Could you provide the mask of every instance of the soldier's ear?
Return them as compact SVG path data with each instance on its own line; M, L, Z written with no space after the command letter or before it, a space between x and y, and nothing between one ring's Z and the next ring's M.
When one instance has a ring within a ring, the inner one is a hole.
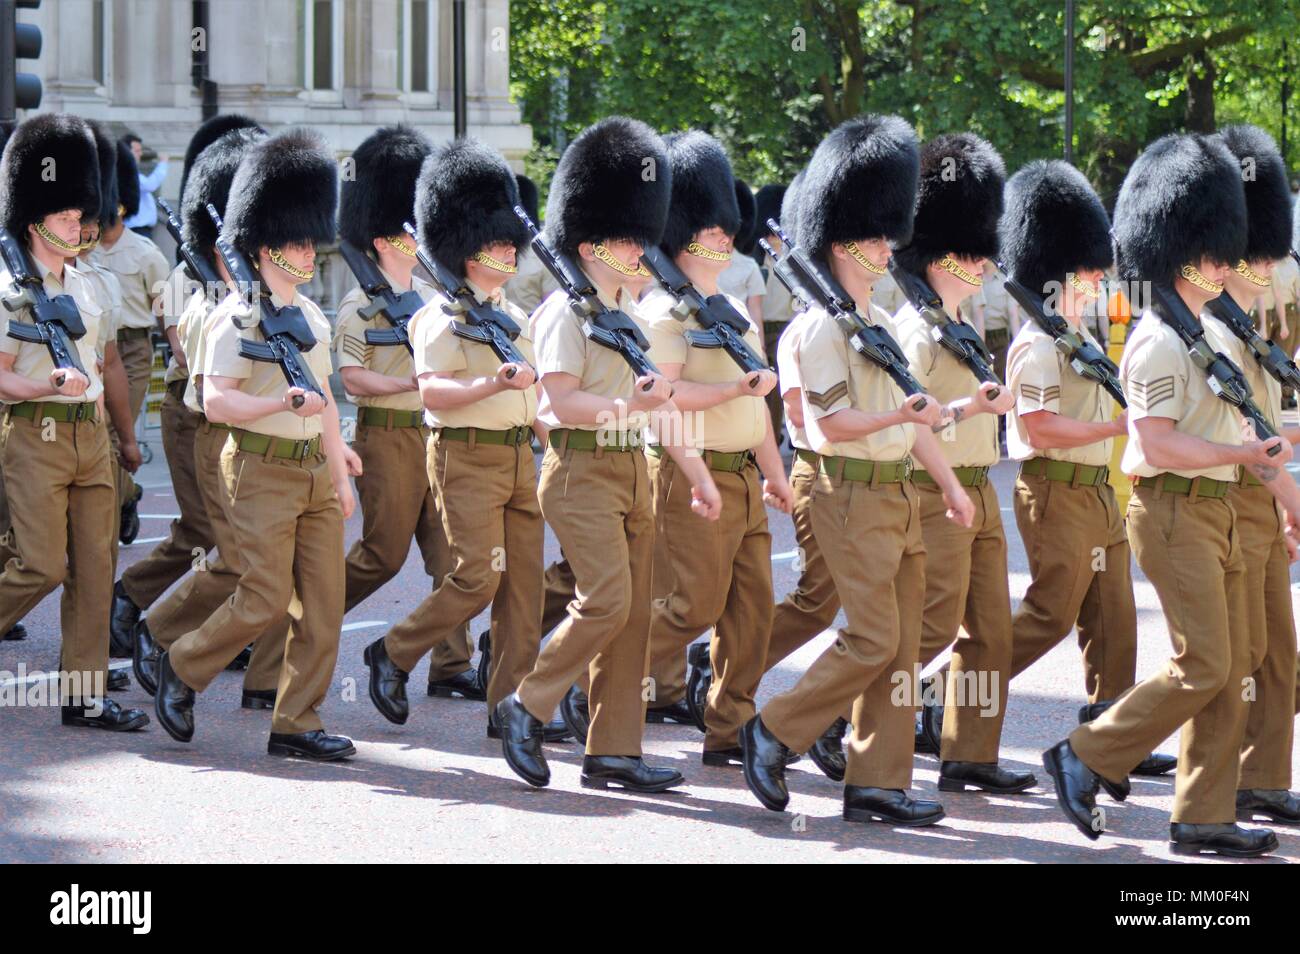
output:
M595 261L595 257L593 251L593 243L587 241L579 243L577 250L580 259L588 262Z

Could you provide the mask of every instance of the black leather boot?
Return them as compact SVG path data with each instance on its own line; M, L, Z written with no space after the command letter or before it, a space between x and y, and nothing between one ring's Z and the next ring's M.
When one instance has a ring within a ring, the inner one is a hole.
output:
M66 726L89 727L116 732L134 731L142 728L150 722L148 716L143 710L136 708L124 709L111 699L105 699L98 703L92 700L89 706L78 700L71 700L60 708L62 724Z
M939 790L946 792L964 792L968 787L995 794L1015 794L1023 792L1037 784L1037 778L1031 773L1018 773L1003 769L996 762L988 763L945 761L941 763L938 785Z
M1055 783L1055 791L1059 806L1068 819L1089 839L1097 840L1101 833L1100 820L1103 816L1097 814L1095 799L1099 784L1097 775L1078 758L1067 740L1062 741L1043 753L1043 765Z
M1300 798L1288 790L1243 789L1236 793L1236 813L1239 820L1252 821L1258 815L1262 815L1277 823L1289 825L1300 825Z
M159 659L157 691L155 695L155 709L159 722L172 738L177 741L187 743L192 740L195 728L193 711L195 698L194 690L185 684L171 667L168 653L164 652Z
M762 724L761 716L756 715L741 730L740 737L745 781L750 790L764 807L774 811L783 811L788 804L789 794L784 775L790 750Z
M155 642L149 630L146 620L141 619L133 631L132 650L133 670L139 683L150 696L155 695L157 690L158 661L162 651Z
M846 759L843 747L843 739L849 725L845 719L839 718L817 739L808 753L811 759L826 776L837 783L843 781L846 771Z
M585 747L590 726L590 719L588 698L575 684L566 694L559 706L561 717L578 743Z
M1249 829L1234 823L1216 824L1193 824L1171 823L1170 830L1171 851L1181 855L1218 854L1226 857L1243 858L1258 857L1275 851L1279 845L1276 835L1269 829Z
M485 701L486 697L485 690L480 687L477 670L472 668L447 678L439 680L430 680L427 685L427 696L432 697L441 697L452 698L458 696L471 701Z
M639 756L588 756L584 757L580 782L584 788L607 789L612 785L640 793L656 793L665 791L683 783L685 778L676 770L650 766Z
M536 787L545 787L550 781L550 771L542 750L542 723L525 708L515 692L496 706L496 721L501 733L503 754L510 768L526 782Z
M241 692L241 708L251 710L257 710L272 709L276 703L277 689L267 689L261 690L244 688Z
M123 503L120 510L119 542L123 545L129 545L137 538L140 528L138 505L143 495L143 489L137 484L133 496Z
M476 681L478 688L486 700L491 674L491 633L489 629L480 634L477 645L480 653L480 659L476 669Z
M0 641L21 641L27 639L28 633L22 621L16 623L6 632L0 637Z
M646 724L664 724L671 723L695 726L695 721L686 701L683 699L665 706L657 707L647 707L645 717Z
M396 724L405 724L409 716L409 704L406 692L406 685L409 674L396 665L387 654L383 636L364 649L363 658L369 669L368 691L370 699L380 713L389 721Z
M870 787L845 786L843 816L845 820L855 822L878 822L901 827L919 827L933 825L945 817L944 809L938 801L912 799L905 791Z
M335 761L352 757L356 754L355 746L348 737L328 735L321 729L301 733L291 734L271 733L268 740L268 755L297 758L320 762Z
M1168 754L1151 753L1131 770L1130 774L1152 777L1162 776L1176 771L1178 759ZM1114 699L1081 706L1078 712L1078 722L1084 724L1094 720L1114 704ZM1115 793L1109 791L1107 780L1102 780L1102 786L1115 798ZM1127 795L1127 779L1124 784L1124 794ZM1117 797L1117 801L1123 801L1123 797Z
M706 732L705 715L708 694L711 684L711 669L710 642L705 641L692 644L688 650L687 657L689 670L685 700L689 711L698 729L702 732Z
M141 618L141 610L128 596L120 579L114 584L110 615L110 658L130 658L132 654L132 636L134 628Z

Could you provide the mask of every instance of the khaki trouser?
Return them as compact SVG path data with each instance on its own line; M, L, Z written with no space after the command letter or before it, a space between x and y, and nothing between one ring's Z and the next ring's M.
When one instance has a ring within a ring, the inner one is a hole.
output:
M217 550L215 559L210 551L189 576L147 614L147 623L151 635L161 648L167 649L183 635L202 626L235 592L243 567L240 548L228 516L230 502L222 486L221 457L229 435L228 430L211 426L201 417L195 435L194 454L197 485ZM268 691L278 687L290 622L286 617L279 620L257 639L242 683L245 690ZM244 647L240 647L231 655L232 660Z
M763 671L768 672L784 659L832 625L840 607L840 602L829 567L818 545L812 526L812 491L817 479L817 471L813 465L796 456L792 466L790 480L794 495L793 523L800 556L800 575L796 588L775 607Z
M1012 638L1006 543L996 489L989 480L981 486L966 488L976 508L972 527L964 528L947 518L941 490L933 485L919 485L923 529L928 565L920 654L923 669L950 645L954 646L947 676L941 760L988 763L997 762L1000 736L1005 711Z
M1297 643L1291 592L1289 563L1282 531L1282 520L1275 498L1264 485L1232 487L1228 498L1235 512L1245 568L1250 638L1250 661L1256 694L1249 704L1241 758L1240 788L1282 790L1291 788Z
M873 485L834 479L822 473L811 492L811 515L814 533L844 604L847 624L792 689L771 699L760 713L764 725L794 752L805 752L837 717L853 706L845 783L851 785L905 790L911 786L921 604L925 591L925 556L917 491L910 482Z
M127 377L129 398L133 424L138 421L145 408L152 375L154 353L151 335L132 330L128 337L125 329L120 329L117 338L118 351ZM131 475L115 463L119 471L117 481L119 507L135 494L136 485Z
M544 722L549 721L561 699L585 671L590 675L589 704L591 719L586 751L590 755L640 756L645 706L644 685L648 668L651 577L654 542L654 516L645 455L641 452L557 450L547 448L540 473L539 499L546 522L552 527L574 572L577 593L566 616L541 652L534 670L522 680L517 692L528 712Z
M202 626L178 639L168 652L177 675L190 687L201 692L240 650L289 615L291 620L272 718L272 733L300 733L323 728L317 711L329 687L336 662L343 614L344 588L343 517L323 454L303 461L275 459L238 450L233 437L226 444L221 457L222 484L231 503L227 514L244 566L234 593Z
M122 585L135 605L147 609L174 583L188 572L214 543L211 524L197 484L194 448L195 436L204 417L185 406L179 394L184 382L178 382L169 387L161 406L162 440L180 518L171 522L168 537L156 546L150 554L122 574Z
M710 645L714 679L711 684L705 714L705 751L736 748L739 730L755 714L755 691L761 679L772 610L771 540L757 467L750 461L739 473L712 472L723 503L718 521L702 521L691 509L691 484L667 455L648 458L655 503L657 550L667 553L669 569L666 596L654 599L650 636L650 674L654 682L655 706L667 706L685 697L685 648L709 627L714 627Z
M530 444L514 446L456 441L435 434L428 442L428 479L434 490L453 566L430 596L385 635L385 650L398 667L408 672L426 651L451 638L463 639L467 624L491 602L494 632L499 636L494 646L487 701L490 708L513 692L536 663L541 634L544 526L537 500L536 468Z
M362 533L347 554L345 612L353 609L401 571L414 537L435 590L452 564L442 523L426 466L426 440L430 434L424 427L385 427L358 424L352 447L363 460L363 474L355 480L362 513ZM432 681L448 678L469 669L473 647L467 622L458 632L434 644L428 679Z
M1032 580L1012 620L1011 678L1015 677L1063 640L1077 624L1079 646L1082 653L1086 693L1089 703L1114 700L1135 682L1137 620L1132 582L1129 544L1112 487L1108 483L1098 487L1078 486L1040 476L1022 474L1016 482L1014 504L1016 520L1029 562Z
M1080 760L1106 779L1120 780L1163 740L1182 727L1172 820L1178 823L1232 823L1242 741L1249 708L1243 697L1251 665L1246 571L1233 509L1228 501L1166 493L1135 486L1127 511L1127 525L1137 561L1158 592L1175 653L1156 673L1139 683L1096 720L1075 729L1069 740Z
M105 572L112 560L114 505L109 441L103 420L69 423L43 422L39 409L35 420L6 415L0 430L0 464L3 468L12 525L12 553L0 574L0 635L6 632L62 583L61 612L61 670L82 674L91 685L62 686L65 700L80 691L98 696L108 665L107 621L111 605L112 574Z
M7 564L10 559L18 555L13 543L12 524L10 518L2 465L0 465L0 568ZM0 414L8 413L5 405L0 405Z

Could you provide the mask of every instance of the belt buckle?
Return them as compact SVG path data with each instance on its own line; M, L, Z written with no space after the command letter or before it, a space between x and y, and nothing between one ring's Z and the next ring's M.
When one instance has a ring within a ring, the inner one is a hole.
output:
M303 461L310 455L311 439L304 439L300 444L299 452L295 458L299 461Z
M912 474L915 468L912 460L910 457L903 460L903 468L900 482L906 482L911 480Z

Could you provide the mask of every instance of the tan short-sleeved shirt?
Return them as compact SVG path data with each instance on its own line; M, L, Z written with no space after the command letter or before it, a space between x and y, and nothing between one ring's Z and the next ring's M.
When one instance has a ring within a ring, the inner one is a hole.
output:
M1300 295L1300 266L1289 255L1276 262L1270 284L1270 288L1274 305L1279 304L1286 306L1293 304Z
M196 289L182 311L177 324L177 335L190 372L187 378L183 401L190 410L202 413L202 369L205 358L204 346L208 321L216 306L202 289Z
M741 301L747 305L749 297L766 295L766 284L758 265L751 256L733 251L730 265L718 275L717 283L721 292Z
M1089 423L1100 423L1113 419L1116 406L1114 400L1103 388L1073 371L1051 336L1032 322L1027 322L1020 330L1010 346L1007 362L1007 385L1011 388L1016 401L1007 435L1009 457L1018 460L1040 457L1093 466L1108 465L1114 442L1110 438L1074 448L1036 450L1031 445L1022 415L1039 411L1047 411ZM1080 333L1095 346L1100 347L1086 328L1080 328Z
M376 373L396 378L410 379L415 372L411 354L403 345L371 345L366 343L365 332L370 329L386 329L390 327L386 319L378 316L368 320L361 316L360 310L370 300L358 286L348 292L338 303L334 344L338 368L361 367ZM377 396L347 395L357 407L372 407L408 411L419 410L423 406L418 389L394 394ZM425 282L415 282L412 287L426 303L434 292ZM388 275L380 272L394 289L398 287Z
M552 275L534 254L524 254L518 258L518 272L503 287L504 297L527 314L531 315L543 300L558 287Z
M1209 313L1203 311L1201 318L1208 340L1216 350L1224 353L1241 369L1251 390L1253 400L1269 423L1276 429L1281 430L1281 414L1282 384L1264 369L1245 345L1226 325Z
M150 240L126 228L116 243L110 248L101 244L91 252L91 260L108 268L117 275L121 284L123 300L123 312L120 327L124 329L146 328L153 329L158 326L153 311L153 299L163 292L171 267L157 246Z
M97 354L102 358L109 342L115 341L119 323L121 319L121 290L117 277L110 271L87 260L78 259L77 269L92 285L94 298L102 310L96 345Z
M1224 445L1241 445L1243 441L1239 412L1211 392L1204 373L1197 367L1177 334L1152 311L1147 309L1131 333L1120 366L1120 378L1129 401L1129 437L1122 460L1122 471L1133 476L1154 476L1163 471L1147 464L1136 423L1147 416L1173 419L1177 431ZM1234 480L1238 472L1235 464L1176 470L1172 472L1190 478L1201 476L1218 480Z
M793 390L802 390L803 384L797 354L800 332L804 324L804 317L806 313L802 313L789 322L779 337L777 351L778 390L783 397ZM793 447L806 450L812 450L806 428L794 424L787 414L785 422Z
M245 321L250 327L239 329L232 318L244 307L233 293L214 309L206 324L202 371L203 375L240 379L240 390L249 395L282 399L288 387L278 363L257 361L239 356L239 338L264 341L254 316ZM328 387L328 378L332 370L329 350L330 328L328 321L315 303L298 293L292 302L302 310L318 343L303 355L307 366L323 389ZM322 426L320 414L305 419L286 409L239 425L244 429L269 436L294 440L308 439L321 434ZM283 301L273 294L271 303L283 308Z
M46 403L82 403L96 400L103 392L102 378L98 369L96 348L100 339L100 322L104 320L102 308L95 298L94 284L87 276L70 263L64 265L62 283L41 263L31 260L41 271L45 291L51 297L66 293L74 297L86 332L72 343L89 380L89 388L77 398L56 393L40 399ZM54 365L45 344L24 342L7 335L9 323L35 323L28 308L16 313L0 308L0 353L15 355L13 372L34 381L48 383ZM10 281L5 273L2 281L8 285Z
M193 294L201 288L200 283L190 278L183 264L178 264L167 277L162 295L160 307L162 311L164 328L178 327L180 318ZM166 369L164 381L169 385L176 381L184 380L189 374L187 367L182 367L173 355Z
M656 288L639 301L638 306L650 325L650 358L658 366L669 364L682 364L681 380L710 384L733 382L745 374L725 350L690 347L685 336L686 331L700 330L702 325L693 317L681 322L669 312L676 302L669 293L660 288ZM756 448L766 434L767 411L763 397L738 396L696 413L685 415L691 422L684 435L696 449L733 453ZM761 357L764 353L762 335L751 319L743 302L732 296L728 296L731 306L750 323L744 341Z
M915 438L913 424L893 425L853 441L833 443L821 431L820 420L842 409L851 408L868 413L891 412L901 407L905 396L885 371L853 350L844 332L824 310L814 306L799 320L800 326L794 346L799 378L802 382L802 402L807 437L813 450L821 454L880 461L896 461L908 457ZM867 323L888 325L887 317L878 308L859 312Z
M887 273L879 278L872 286L871 297L871 302L892 317L897 314L907 302L906 297L899 286L891 275Z
M934 338L931 325L908 303L902 307L894 318L897 337L913 374L925 390L944 405L978 393L979 383L969 368ZM997 418L991 414L976 414L957 423L951 423L938 434L941 451L952 467L992 466L998 462L1000 455Z
M763 322L789 323L795 316L795 302L788 290L775 273L771 257L765 257L765 266L767 273L763 303Z
M636 378L631 368L619 353L588 339L583 331L583 320L574 313L563 291L557 290L545 299L532 318L534 346L537 358L536 368L539 376L560 372L578 377L580 390L611 400L631 398ZM627 421L611 421L605 426L595 423L572 424L559 419L543 388L543 393L537 417L548 426L586 430L604 430L607 426L636 432L644 428L648 417L642 412L629 413ZM606 307L622 309L649 338L649 328L637 305L622 286L615 301L600 295Z
M414 350L416 374L450 374L455 380L470 380L493 377L503 363L490 346L455 336L450 325L455 318L441 310L446 298L435 292L424 307L413 318L409 327ZM472 427L493 430L532 425L539 409L536 386L520 390L506 389L465 407L425 412L427 422L433 427ZM520 326L520 332L513 342L526 361L537 367L528 315L500 294L494 302ZM481 302L485 300L482 291L470 285Z

